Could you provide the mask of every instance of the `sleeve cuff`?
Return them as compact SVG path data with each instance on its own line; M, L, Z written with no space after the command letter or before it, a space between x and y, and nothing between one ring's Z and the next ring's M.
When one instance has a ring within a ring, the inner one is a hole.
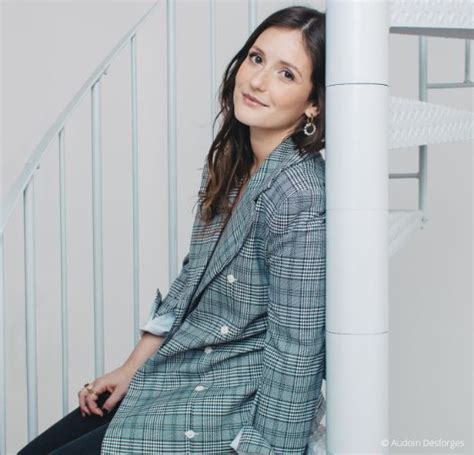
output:
M144 324L140 328L140 337L143 337L144 332L149 332L155 335L161 336L162 335L166 335L169 331L175 319L175 315L173 311L167 313L150 319Z
M242 433L243 430L241 429L237 435L231 443L230 445L233 449L237 451L237 449Z
M249 424L245 424L241 429L239 433L233 441L232 440L231 447L240 455L254 454L265 455L277 455L276 451L273 448L253 426Z

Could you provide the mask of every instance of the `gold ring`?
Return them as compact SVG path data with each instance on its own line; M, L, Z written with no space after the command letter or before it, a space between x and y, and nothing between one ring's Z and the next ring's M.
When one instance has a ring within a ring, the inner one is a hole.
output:
M97 393L92 387L90 384L91 383L86 383L84 386L90 395L92 393L97 395Z

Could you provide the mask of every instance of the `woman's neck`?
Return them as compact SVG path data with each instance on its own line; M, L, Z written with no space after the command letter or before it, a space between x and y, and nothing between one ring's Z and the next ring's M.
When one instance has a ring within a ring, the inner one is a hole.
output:
M286 137L290 134L293 128L289 128L288 130L271 133L267 131L257 130L254 128L250 128L250 143L254 156L255 161L258 167L284 139Z

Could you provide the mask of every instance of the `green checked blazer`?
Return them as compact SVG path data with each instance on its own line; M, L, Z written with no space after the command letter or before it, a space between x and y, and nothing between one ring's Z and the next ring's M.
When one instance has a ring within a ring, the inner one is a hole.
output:
M326 261L325 162L321 154L303 156L289 136L281 142L263 162L250 180L225 227L220 227L224 214L218 214L207 228L199 217L201 198L205 190L208 176L207 161L204 166L199 194L198 208L192 231L189 253L184 257L182 269L164 299L158 288L151 315L157 317L173 312L175 319L161 346L136 372L125 395L108 427L102 443L101 454L196 454L209 455L236 454L285 455L306 453L313 420L324 401L320 388L325 374L325 287ZM235 187L228 196L232 202L239 190Z

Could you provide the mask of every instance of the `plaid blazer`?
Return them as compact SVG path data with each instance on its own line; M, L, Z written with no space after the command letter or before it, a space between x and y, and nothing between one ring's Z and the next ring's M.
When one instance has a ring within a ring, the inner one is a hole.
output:
M162 345L136 372L125 395L108 427L102 443L101 454L251 454L270 455L305 454L314 416L324 400L320 390L325 375L325 163L321 154L303 156L291 138L285 138L269 155L251 178L224 229L221 225L223 214L218 214L207 228L197 212L193 227L189 252L184 258L181 269L164 300L158 288L152 314L159 316L174 311L175 319ZM203 170L199 196L205 191L208 175L207 162ZM235 450L230 445L239 433L238 446ZM238 195L236 187L230 194L231 201Z

